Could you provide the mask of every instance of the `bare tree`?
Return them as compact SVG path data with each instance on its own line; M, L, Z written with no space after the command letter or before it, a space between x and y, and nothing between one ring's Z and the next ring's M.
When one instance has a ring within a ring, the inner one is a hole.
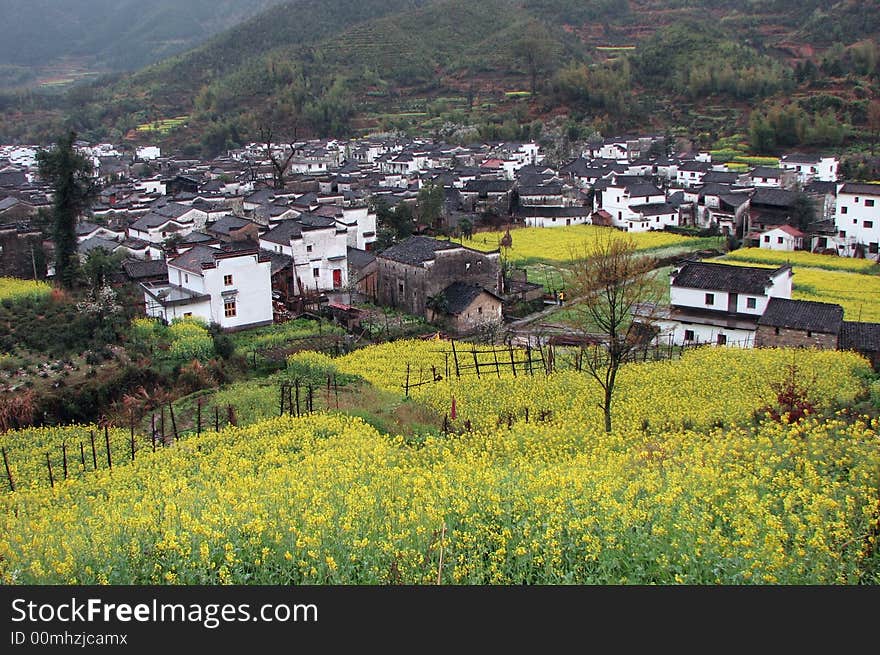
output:
M599 405L603 412L606 433L612 429L612 404L617 377L621 365L632 359L636 350L653 337L653 323L656 313L655 308L662 295L663 289L654 272L655 260L637 254L636 245L631 236L609 229L592 241L584 243L580 251L572 253L574 262L571 266L567 286L576 322L583 334L593 336L583 354L583 369L597 381L603 390L603 399Z
M272 131L271 127L260 127L260 132L261 142L265 144L266 156L272 164L273 186L276 189L283 189L288 166L293 158L295 153L295 147L293 142L288 144L290 151L286 156L278 155L273 151L272 144Z

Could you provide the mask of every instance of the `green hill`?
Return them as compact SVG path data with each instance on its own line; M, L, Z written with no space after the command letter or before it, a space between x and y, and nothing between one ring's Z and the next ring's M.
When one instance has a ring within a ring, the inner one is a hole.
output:
M0 42L0 62L7 66L30 70L42 68L64 58L80 58L93 67L105 70L132 70L191 48L211 36L225 30L274 4L280 0L189 0L183 3L169 0L77 0L73 9L69 0L0 0L0 14L9 28Z
M257 136L260 126L269 125L286 136L340 136L377 128L405 128L432 133L449 124L478 126L481 138L526 138L531 122L567 114L576 124L572 132L679 129L704 139L708 148L720 137L761 131L763 123L794 124L790 134L778 139L755 138L763 150L781 146L834 147L869 139L867 103L878 93L878 51L874 26L880 13L879 0L770 0L589 0L488 0L478 3L455 0L287 0L197 47L128 76L79 85L60 98L31 93L0 95L0 140L50 140L63 125L89 138L121 139L126 134L208 155ZM179 116L175 129L162 134L136 129Z

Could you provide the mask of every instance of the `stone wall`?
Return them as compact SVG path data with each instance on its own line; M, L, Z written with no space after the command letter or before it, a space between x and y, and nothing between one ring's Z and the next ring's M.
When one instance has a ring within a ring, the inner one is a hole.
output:
M838 336L834 334L774 327L763 325L759 325L756 332L755 343L756 347L798 347L836 350L838 346Z

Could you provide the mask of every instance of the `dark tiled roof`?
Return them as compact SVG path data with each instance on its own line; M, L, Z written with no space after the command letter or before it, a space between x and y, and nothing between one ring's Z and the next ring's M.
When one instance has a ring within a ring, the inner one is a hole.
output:
M571 207L543 206L541 207L535 206L520 207L517 211L517 215L523 217L580 217L589 216L592 212L591 208L587 207L579 207L575 206Z
M261 239L269 242L289 246L292 239L297 239L302 237L302 226L297 220L286 220L279 223L278 225L261 236Z
M836 195L837 191L837 183L830 181L818 181L814 180L804 187L804 191L808 193L819 194L827 194Z
M716 183L723 184L734 184L739 178L740 174L735 172L719 171L709 171L703 176L702 180L704 184Z
M435 259L436 252L446 250L461 248L461 246L450 241L444 241L422 236L413 236L404 241L389 248L381 253L380 257L407 264L420 264Z
M375 254L364 250L348 247L347 252L348 261L349 265L355 269L363 269L375 260L376 258Z
M540 184L542 185L530 186L521 186L518 191L520 196L539 196L558 195L562 193L562 184Z
M843 320L843 310L840 305L827 303L779 298L770 298L765 310L757 324L766 326L800 330L806 330L836 335L840 332Z
M870 195L880 195L880 184L849 183L845 183L839 193Z
M219 251L208 246L196 245L191 248L182 254L172 259L169 263L179 268L201 275L202 271L202 265L207 264L213 264L215 260L214 257Z
M787 265L776 269L736 266L717 263L695 262L686 262L672 278L673 286L699 289L714 290L761 295L765 293L766 288L772 284L771 278L784 269L791 269Z
M447 311L451 314L459 314L465 310L477 297L483 293L487 293L498 299L497 295L478 285L474 285L458 281L453 283L443 290L443 294L447 301Z
M663 197L664 193L654 185L649 183L638 183L634 184L627 184L625 187L627 192L631 198L636 197L645 197L658 195Z
M707 173L711 170L711 166L708 162L696 161L688 161L681 164L678 169L679 171L690 172L702 172Z
M465 184L464 191L467 192L490 193L505 193L511 190L513 182L505 180L481 179L476 180L470 180Z
M303 229L318 229L335 227L336 223L335 219L312 212L305 212L295 219L297 223L300 223Z
M163 279L167 279L167 264L165 260L160 259L154 260L128 260L123 263L123 268L129 279L134 280L153 279L151 278Z
M632 210L644 216L655 216L675 213L676 209L673 206L666 203L653 203L643 205L633 206Z
M260 256L261 260L269 259L270 263L270 274L274 276L275 275L289 266L293 263L293 258L287 255L270 251L264 249L260 249Z
M99 248L103 249L108 253L112 253L120 244L117 242L102 238L103 237L93 236L80 243L77 248L78 252L83 253L87 253Z
M846 350L856 350L862 352L875 351L880 351L880 323L868 323L844 321L842 327L840 334L840 348Z
M781 160L787 163L799 163L803 164L814 163L818 163L821 159L819 155L811 155L800 153L790 153L781 157Z
M780 178L783 172L783 169L775 167L761 166L757 166L752 170L750 174L752 178L760 177L765 178Z
M238 230L250 224L254 224L252 221L232 215L225 215L208 227L213 233L228 235L231 231Z
M797 197L797 192L787 190L771 188L758 188L753 195L751 201L752 205L758 205L788 208L793 206Z
M194 231L181 238L179 243L184 244L193 244L215 242L216 238L199 231Z

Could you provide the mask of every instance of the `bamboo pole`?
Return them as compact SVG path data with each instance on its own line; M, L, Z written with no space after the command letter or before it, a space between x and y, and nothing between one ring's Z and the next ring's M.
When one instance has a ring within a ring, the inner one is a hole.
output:
M2 447L2 455L10 489L11 491L15 492L15 486L13 478L10 469L6 450Z

